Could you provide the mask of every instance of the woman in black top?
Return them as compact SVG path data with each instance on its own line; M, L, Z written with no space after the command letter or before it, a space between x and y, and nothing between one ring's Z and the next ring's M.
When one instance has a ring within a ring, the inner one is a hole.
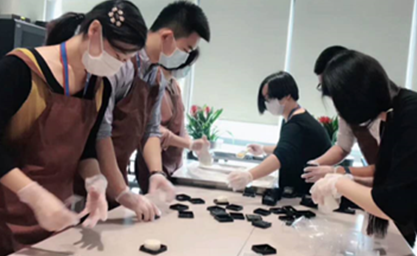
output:
M330 139L321 125L303 108L297 102L299 97L297 84L292 76L288 73L282 71L271 75L264 79L260 86L258 97L258 110L262 114L267 110L272 114L278 116L282 116L285 120L282 126L278 143L275 148L261 147L250 146L249 148L254 153L265 153L270 154L261 164L247 172L232 172L228 178L231 187L236 190L242 189L255 179L263 177L279 169L279 188L291 187L294 195L302 195L308 193L310 186L301 177L305 165L308 160L319 156L328 150L331 146ZM253 148L258 148L258 150L253 150Z
M351 180L351 176L336 174L329 174L324 178L318 181L311 190L314 201L323 205L324 198L344 196L372 215L368 224L368 234L378 233L383 236L386 232L389 220L393 220L399 227L403 226L413 227L414 220L417 213L417 159L417 93L406 89L400 88L390 81L385 71L378 61L371 57L355 51L349 50L335 57L328 65L323 75L323 95L331 97L340 116L350 124L357 125L371 125L378 117L386 123L381 136L381 142L374 175L374 181L372 187L366 187Z

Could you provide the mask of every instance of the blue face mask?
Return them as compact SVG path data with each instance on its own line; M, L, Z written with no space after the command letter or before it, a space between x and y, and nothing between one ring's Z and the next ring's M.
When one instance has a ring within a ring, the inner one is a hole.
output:
M191 69L191 66L187 66L182 69L172 71L171 74L174 78L179 79L185 78L188 74Z

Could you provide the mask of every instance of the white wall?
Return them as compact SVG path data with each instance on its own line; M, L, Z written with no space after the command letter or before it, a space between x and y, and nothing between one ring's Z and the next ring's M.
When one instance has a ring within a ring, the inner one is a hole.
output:
M208 17L211 28L212 38L210 44L202 43L201 48L202 55L195 67L195 76L192 100L193 104L203 105L207 104L216 108L225 108L221 119L235 121L270 124L278 124L278 119L269 115L260 116L257 109L257 97L259 85L264 78L274 72L284 69L286 43L289 14L290 0L264 0L260 1L248 0L201 0L200 5Z
M45 0L0 0L0 14L15 14L23 16L29 18L33 21L40 20L44 20L45 10Z
M352 0L346 1L324 0L316 0L312 1L296 1L290 71L297 80L301 93L301 104L314 114L319 115L333 112L327 112L321 101L320 95L315 88L318 83L317 79L313 72L314 63L320 52L326 47L337 44L361 51L374 57L380 61L392 79L401 86L405 85L408 52L412 18L413 0ZM333 109L330 103L328 109Z
M129 0L132 2L139 8L142 14L145 19L147 26L150 27L157 16L163 8L174 0ZM71 11L74 12L80 12L84 13L90 11L93 7L99 3L103 2L103 0L58 0L62 2L60 9L61 9L58 15L62 15L63 13Z

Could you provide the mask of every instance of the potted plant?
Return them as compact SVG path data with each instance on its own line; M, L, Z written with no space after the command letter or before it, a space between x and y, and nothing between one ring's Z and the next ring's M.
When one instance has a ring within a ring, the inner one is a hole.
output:
M331 118L327 116L321 116L323 117L319 117L318 120L320 123L325 129L327 133L328 134L332 144L333 146L336 142L337 138L337 133L339 126L338 122L338 118L336 117Z
M335 144L337 140L337 132L339 128L338 118L336 117L331 118L327 116L321 116L323 117L319 117L318 120L325 129L329 136L331 140L332 145L336 145ZM351 159L345 159L339 164L342 166L352 166L353 164L353 160Z
M211 145L211 149L215 148L217 139L219 138L219 130L214 124L218 119L222 113L223 109L214 110L213 106L211 108L205 105L202 107L195 105L193 105L189 114L187 114L188 121L187 128L190 136L194 139L199 139L206 136L209 141ZM189 153L189 159L192 155L192 152Z

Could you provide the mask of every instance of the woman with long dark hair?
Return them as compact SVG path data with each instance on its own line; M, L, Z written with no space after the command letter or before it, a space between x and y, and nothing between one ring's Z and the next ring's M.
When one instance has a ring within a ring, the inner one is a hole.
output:
M367 233L385 235L389 220L393 220L411 244L415 238L415 229L413 225L417 210L417 204L415 198L417 191L417 93L397 86L389 79L387 74L379 62L370 56L352 50L348 50L334 57L327 66L323 74L323 95L331 98L340 116L350 125L370 126L378 118L385 122L381 137L381 142L376 164L373 183L372 187L367 187L354 182L350 175L334 174L328 174L314 185L311 191L314 201L323 205L326 197L337 197L344 196L371 214ZM403 227L411 227L412 234L405 233Z
M95 144L97 131L105 110L110 92L107 80L100 77L114 75L125 62L145 45L147 28L140 12L136 6L126 0L104 1L86 14L68 13L50 24L48 29L47 46L30 49L16 49L0 60L0 203L0 255L6 255L26 245L37 243L55 232L78 223L82 216L90 214L84 225L93 227L99 219L103 220L107 219L107 204L105 197L107 182L100 172L96 158ZM67 210L63 202L73 194L73 180L77 172L85 179L86 188L88 192L86 209L79 215Z

